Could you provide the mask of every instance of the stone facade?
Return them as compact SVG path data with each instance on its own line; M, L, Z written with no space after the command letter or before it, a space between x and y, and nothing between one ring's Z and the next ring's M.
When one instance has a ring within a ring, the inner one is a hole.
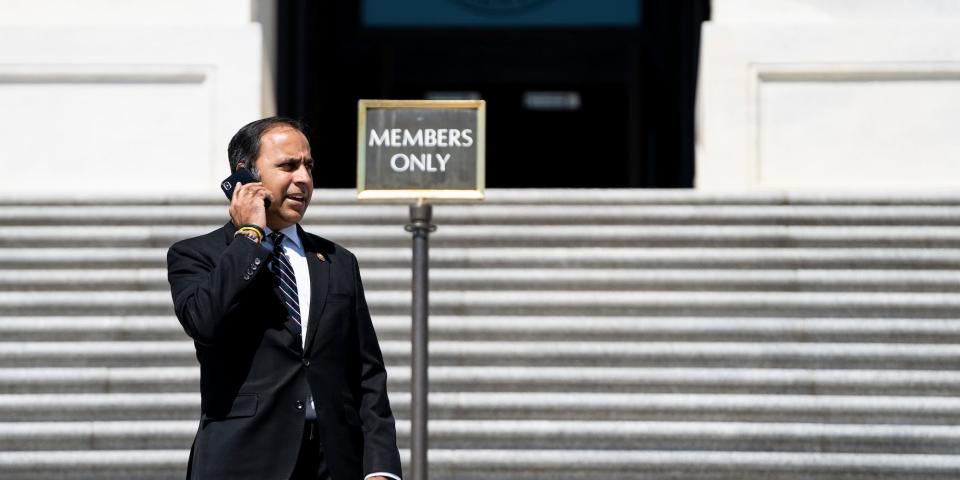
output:
M761 2L742 0L713 0L713 20L704 24L699 82L696 187L706 189L754 190L835 189L951 189L960 185L960 142L954 129L960 119L960 7L960 3L938 0L773 0Z
M252 0L218 0L212 1L94 0L72 1L40 0L36 1L2 1L0 23L0 89L0 139L4 145L3 164L9 167L0 180L5 196L46 194L60 196L210 193L228 172L225 147L234 131L273 105L262 97L264 72L261 26L255 20L258 4Z

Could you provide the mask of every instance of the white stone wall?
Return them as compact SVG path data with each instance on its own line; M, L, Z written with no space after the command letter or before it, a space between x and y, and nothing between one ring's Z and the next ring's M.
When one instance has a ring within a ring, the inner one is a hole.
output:
M952 189L960 186L960 70L960 2L951 0L713 0L713 21L704 24L698 101L696 187L704 189L851 189L856 190L915 189Z
M228 174L225 150L230 137L243 124L260 117L266 103L262 97L263 58L261 25L252 21L256 6L249 0L22 0L0 0L0 162L5 168L0 180L4 196L44 196L125 195L142 193L203 194L215 191L220 180Z

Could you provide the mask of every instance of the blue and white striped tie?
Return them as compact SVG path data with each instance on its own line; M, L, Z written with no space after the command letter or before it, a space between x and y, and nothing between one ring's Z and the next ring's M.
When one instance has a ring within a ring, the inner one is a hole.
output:
M280 232L274 232L269 235L274 244L273 259L270 265L272 272L277 276L282 297L288 313L288 320L292 321L296 328L295 329L302 339L303 334L296 277L294 271L282 245L286 236ZM309 420L316 419L316 413L313 405L311 392L307 383L305 402L305 418Z

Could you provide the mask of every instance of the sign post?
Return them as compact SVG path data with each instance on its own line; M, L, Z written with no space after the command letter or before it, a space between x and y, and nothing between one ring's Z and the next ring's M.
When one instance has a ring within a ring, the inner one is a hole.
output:
M432 223L432 201L445 203L482 200L484 196L485 172L485 102L466 100L427 101L409 100L360 100L358 107L358 199L362 201L414 201L410 208L410 223L405 228L413 237L412 309L411 479L428 480L428 310L428 276L429 234L437 229Z

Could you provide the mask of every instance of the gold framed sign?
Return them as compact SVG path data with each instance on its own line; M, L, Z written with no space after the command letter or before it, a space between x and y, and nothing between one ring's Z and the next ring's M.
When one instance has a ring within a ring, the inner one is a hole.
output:
M481 100L358 100L358 171L357 184L359 200L380 201L413 200L446 201L478 201L484 199L485 179L485 102Z

